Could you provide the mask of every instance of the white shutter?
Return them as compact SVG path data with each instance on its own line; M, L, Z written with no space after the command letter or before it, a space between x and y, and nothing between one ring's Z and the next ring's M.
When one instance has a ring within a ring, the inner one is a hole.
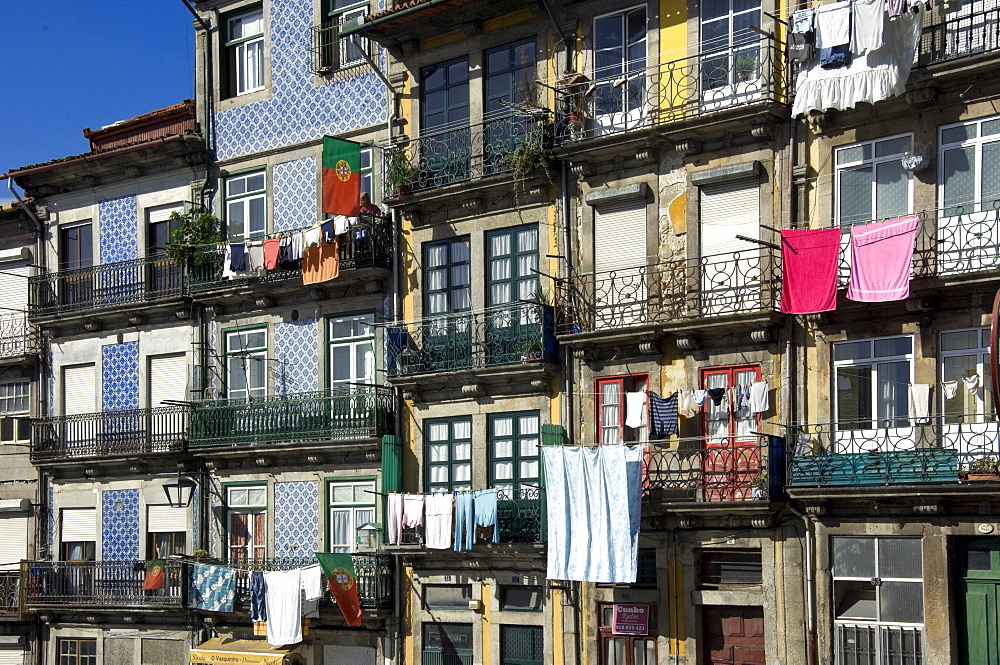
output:
M646 241L646 208L644 200L633 200L594 208L594 249L595 273L644 266L647 260Z
M22 648L0 648L0 665L24 665L25 650Z
M758 177L749 178L745 178L717 184L705 185L700 188L701 257L705 257L737 251L744 252L759 250L759 245L736 239L736 234L755 239L760 239L760 187Z
M97 529L96 508L64 508L61 513L62 517L61 524L61 542L96 542Z
M63 367L63 415L70 415L92 413L97 412L96 399L96 373L94 364Z
M184 208L184 203L176 203L152 208L146 208L147 219L150 224L169 221L170 215L175 211L183 214Z
M19 561L28 557L28 519L26 515L0 517L0 570L19 570Z
M15 310L26 310L29 272L26 262L14 262L12 263L0 263L0 317L23 316L23 313Z
M181 532L186 531L187 519L187 508L178 508L167 505L149 505L147 508L147 520L146 529L147 533Z
M186 355L182 353L160 356L154 356L148 358L149 372L149 383L148 388L149 406L153 408L161 406L164 400L172 400L183 401L189 399Z

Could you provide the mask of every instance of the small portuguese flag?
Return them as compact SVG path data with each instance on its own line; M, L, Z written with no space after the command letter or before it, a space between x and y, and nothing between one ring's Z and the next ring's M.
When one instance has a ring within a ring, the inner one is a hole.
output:
M360 165L360 144L351 141L325 136L323 142L323 192L322 207L324 213L354 217L359 215L361 190Z
M357 581L352 559L350 554L328 553L320 553L315 554L329 582L330 589L338 606L342 611L348 626L360 626L362 613L357 592Z
M165 586L165 560L150 560L146 562L146 569L143 587L144 590L152 590L163 589Z

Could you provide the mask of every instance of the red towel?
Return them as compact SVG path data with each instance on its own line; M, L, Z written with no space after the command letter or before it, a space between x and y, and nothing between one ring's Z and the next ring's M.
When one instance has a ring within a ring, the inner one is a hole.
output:
M848 299L864 302L882 302L906 299L909 295L911 269L916 233L920 219L916 214L892 220L851 227L851 272L847 295Z
M264 268L267 270L273 270L277 267L279 248L280 250L280 239L275 238L263 241L264 259Z
M781 230L783 273L780 311L793 314L807 314L834 310L836 306L837 276L841 232L838 228L809 230Z

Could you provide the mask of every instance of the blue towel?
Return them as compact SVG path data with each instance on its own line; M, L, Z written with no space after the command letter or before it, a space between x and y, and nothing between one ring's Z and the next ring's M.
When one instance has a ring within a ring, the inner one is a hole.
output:
M484 490L476 492L474 496L475 506L475 518L477 527L485 527L494 526L493 530L492 543L499 543L499 526L497 520L498 494L497 489L492 490Z
M651 438L662 438L671 434L679 434L678 419L678 393L674 393L671 397L665 399L660 397L655 393L649 392L650 415L649 432Z
M251 621L255 623L267 621L266 602L266 584L264 580L264 576L262 572L252 572L250 579L250 608L249 613Z
M235 571L229 568L197 563L193 567L189 590L189 604L191 608L214 612L233 612L235 593Z
M335 236L335 223L333 219L320 224L322 241L327 243L332 242Z
M455 528L454 551L471 550L474 538L475 514L473 508L473 492L457 492L454 494L455 500Z

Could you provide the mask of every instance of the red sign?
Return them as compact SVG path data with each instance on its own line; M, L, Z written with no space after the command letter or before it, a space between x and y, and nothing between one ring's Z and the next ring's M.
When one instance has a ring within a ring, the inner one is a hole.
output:
M612 633L618 635L633 635L644 636L649 634L649 605L643 604L614 604L613 609L613 616Z

